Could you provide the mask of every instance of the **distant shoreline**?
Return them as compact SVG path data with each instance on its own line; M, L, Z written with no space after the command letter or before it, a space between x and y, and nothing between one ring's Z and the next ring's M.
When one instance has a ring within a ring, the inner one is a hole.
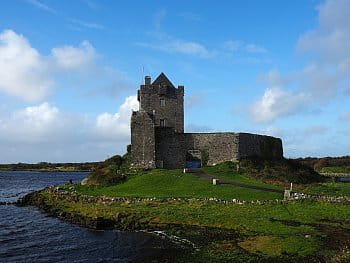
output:
M95 167L102 163L100 162L95 162L73 163L55 163L39 162L41 163L33 164L24 163L10 164L0 164L0 171L25 171L46 172L88 172L92 171Z
M0 172L22 172L20 171L27 172L89 172L92 170L74 170L52 169L24 169L18 170L12 169L14 170L8 169L4 169L0 168Z

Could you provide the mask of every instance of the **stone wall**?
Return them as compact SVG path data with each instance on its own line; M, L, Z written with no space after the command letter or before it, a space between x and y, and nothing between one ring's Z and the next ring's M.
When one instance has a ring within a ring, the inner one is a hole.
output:
M194 150L205 151L208 155L208 165L214 165L221 162L228 161L236 161L243 158L257 156L264 159L279 158L283 157L282 143L280 139L268 136L243 133L231 133L227 132L219 133L176 133L172 128L156 128L156 161L157 167L160 167L172 169L185 167L186 161L186 155L189 151Z
M213 165L225 161L236 161L238 154L238 133L184 133L185 141L185 153L190 150L198 150L205 151L208 155L208 165Z
M131 120L131 151L134 168L182 168L186 166L186 154L190 152L200 156L202 152L208 155L208 164L211 165L226 161L235 161L247 157L255 156L267 159L282 158L283 154L282 141L277 138L266 136L244 133L233 133L229 132L217 133L184 133L184 86L175 87L162 72L151 85L151 77L146 77L144 85L141 85L138 91L138 99L140 103L140 111L133 112ZM165 120L165 127L160 127L161 120Z
M131 123L131 148L132 162L132 166L136 168L155 168L155 129L152 118L147 112L143 111L132 112Z
M283 157L283 150L282 143L281 139L269 136L252 134L246 133L239 133L239 140L238 159L242 159L242 158L255 156L266 159L277 159Z
M171 128L164 128L156 127L156 163L158 168L165 168L169 169L184 168L186 160L186 146L183 133L177 133Z

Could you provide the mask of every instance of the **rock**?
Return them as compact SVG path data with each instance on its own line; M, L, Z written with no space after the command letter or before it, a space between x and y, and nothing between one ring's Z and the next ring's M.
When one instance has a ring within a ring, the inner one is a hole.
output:
M81 185L87 185L88 181L88 177L84 178L81 182Z

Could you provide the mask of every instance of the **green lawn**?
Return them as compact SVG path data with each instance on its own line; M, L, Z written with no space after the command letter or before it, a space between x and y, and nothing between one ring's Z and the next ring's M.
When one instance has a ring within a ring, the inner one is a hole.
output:
M95 196L100 195L120 197L145 197L168 198L176 197L187 198L216 198L224 200L230 200L234 199L245 200L260 200L279 199L283 198L281 194L230 186L226 185L212 185L210 181L203 180L191 174L185 174L180 170L166 170L156 169L151 171L138 174L130 177L124 182L120 184L111 186L87 186L75 185L74 188L78 193Z
M341 196L343 195L348 196L350 196L350 183L340 182L328 182L326 183L311 184L303 185L296 185L294 188L295 191L298 191L310 194L319 195Z
M200 250L187 254L179 255L179 262L327 262L336 255L346 258L344 262L348 262L350 256L340 251L350 240L350 203L336 203L306 200L292 201L280 203L274 202L269 202L265 204L227 204L195 199L185 202L160 200L133 202L126 201L111 204L91 203L68 201L55 198L54 193L45 192L46 203L50 203L60 213L76 214L90 218L103 218L115 222L117 229L149 229L164 230L171 234L190 240L200 247ZM224 200L238 199L243 200L258 200L281 199L281 194L224 185L212 185L210 181L203 180L192 174L185 174L180 170L166 170L156 169L146 172L140 172L117 185L109 186L95 186L67 185L62 188L70 191L75 190L77 194L83 194L95 196L130 197L155 197L160 199L173 197L188 198L208 198L213 197ZM272 188L278 188L278 186L254 180L236 173L230 167L219 166L203 168L206 172L224 179L247 184ZM349 195L350 184L342 183L323 183L321 184L295 185L295 189L314 194Z
M350 175L350 169L346 167L340 167L328 166L330 167L326 167L320 168L322 169L318 172L325 173L349 173Z
M144 201L136 203L123 202L108 205L93 203L67 202L51 199L55 206L65 212L75 213L94 218L100 217L114 220L117 214L122 223L128 226L135 225L144 230L149 225L159 229L165 229L181 237L191 240L202 248L190 256L190 262L226 262L230 260L235 262L273 262L267 259L273 259L275 263L287 256L289 260L307 256L330 256L336 253L337 249L341 248L344 241L348 242L350 238L350 210L348 204L332 203L303 200L279 204L250 205L226 204L199 201L183 202L176 202Z
M226 163L219 164L215 166L209 166L202 168L205 172L209 174L225 180L234 182L247 184L255 186L259 186L274 189L278 189L282 190L284 189L282 186L276 185L270 183L266 183L261 181L250 178L238 172L232 167L232 163L228 162Z

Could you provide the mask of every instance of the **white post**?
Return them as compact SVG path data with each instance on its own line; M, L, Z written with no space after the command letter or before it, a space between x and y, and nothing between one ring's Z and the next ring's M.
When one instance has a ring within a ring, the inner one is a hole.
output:
M219 183L219 179L212 179L212 184L214 185L218 185Z
M290 190L285 190L284 193L284 200L289 200L291 197L290 192L291 194Z

